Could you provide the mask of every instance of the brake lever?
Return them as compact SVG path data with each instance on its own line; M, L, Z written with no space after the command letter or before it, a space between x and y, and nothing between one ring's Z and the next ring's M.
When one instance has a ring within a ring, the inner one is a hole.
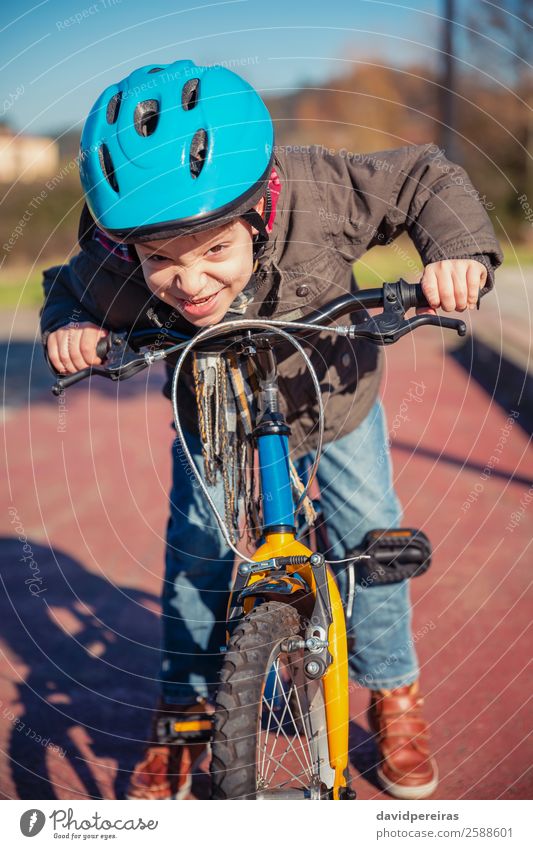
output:
M66 388L92 375L99 375L115 381L119 381L127 379L152 364L144 356L141 358L137 357L124 365L119 365L108 368L103 368L96 366L89 367L72 374L64 375L58 375L55 382L51 388L52 393L57 396L61 394Z
M115 381L127 379L149 366L156 357L146 353L141 356L126 344L127 333L110 333L106 339L102 339L99 344L107 342L105 350L103 345L97 351L99 355L107 364L105 368L98 366L91 366L72 374L59 375L54 371L56 381L51 388L52 393L57 396L63 393L66 388L85 379L91 375L99 375ZM47 356L48 364L52 368Z
M461 320L429 314L423 314L417 315L410 319L405 319L405 308L396 284L385 283L383 287L384 295L384 302L383 311L375 316L367 315L359 324L336 329L351 338L365 338L379 345L385 345L392 344L418 327L425 325L433 325L448 329L456 330L459 336L464 336L467 331L466 324Z

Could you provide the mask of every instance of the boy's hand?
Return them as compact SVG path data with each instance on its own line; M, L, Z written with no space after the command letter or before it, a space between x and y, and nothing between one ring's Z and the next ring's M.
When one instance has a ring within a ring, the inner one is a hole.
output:
M416 308L416 314L427 313L435 314L438 307L442 308L445 312L456 311L463 311L468 308L473 310L477 303L479 291L484 285L487 277L487 270L483 264L474 259L453 259L430 263L425 267L421 282L423 291L431 307Z
M96 345L101 338L108 335L108 331L89 322L80 322L62 327L50 334L47 340L47 351L50 362L56 371L60 373L74 373L89 366L101 364L102 360L96 355Z

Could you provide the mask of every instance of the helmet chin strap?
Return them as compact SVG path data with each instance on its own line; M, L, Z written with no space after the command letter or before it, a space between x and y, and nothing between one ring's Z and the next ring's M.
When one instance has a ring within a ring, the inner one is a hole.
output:
M254 207L239 217L244 220L259 232L253 238L253 253L254 261L257 261L263 253L269 239L269 235L266 226L270 216L272 205L270 189L267 187L264 197L265 198L264 212L262 216Z
M258 232L253 238L253 269L249 280L241 293L233 301L224 320L231 320L236 314L245 315L247 302L253 298L261 283L256 274L261 256L269 239L269 235L266 225L271 215L271 196L270 191L267 187L265 194L264 217L259 214L255 208L253 208L239 217L255 228Z

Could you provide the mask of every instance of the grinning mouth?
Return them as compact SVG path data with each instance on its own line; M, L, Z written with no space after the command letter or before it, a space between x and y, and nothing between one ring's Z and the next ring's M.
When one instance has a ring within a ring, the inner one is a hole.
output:
M218 290L210 295L203 298L195 299L177 298L184 303L197 305L208 302L210 300L222 290Z

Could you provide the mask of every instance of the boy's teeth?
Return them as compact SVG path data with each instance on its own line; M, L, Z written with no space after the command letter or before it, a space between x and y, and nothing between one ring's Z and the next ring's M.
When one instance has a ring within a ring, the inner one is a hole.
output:
M187 303L194 304L199 304L205 302L213 297L213 295L210 295L205 298L199 299L192 301L193 300L188 300Z

